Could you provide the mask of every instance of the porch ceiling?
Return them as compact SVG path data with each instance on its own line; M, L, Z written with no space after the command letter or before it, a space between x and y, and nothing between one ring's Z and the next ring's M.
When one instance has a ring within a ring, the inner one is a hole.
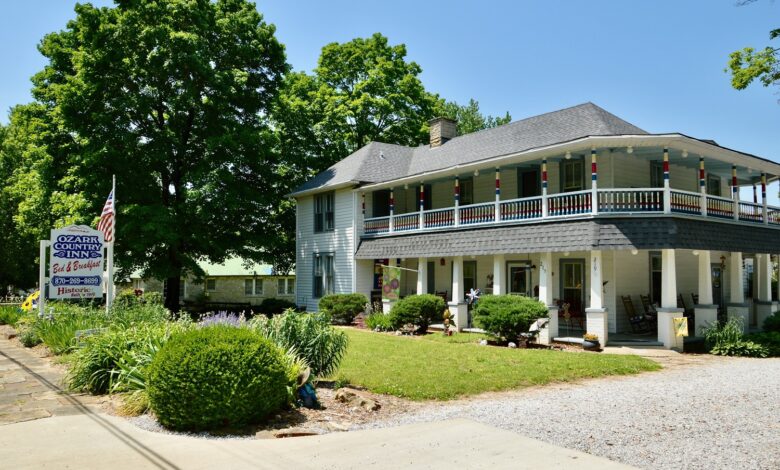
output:
M396 236L362 240L355 255L356 259L380 259L384 258L460 256L592 250L655 249L671 248L768 253L776 253L780 244L780 230L762 227L718 222L709 222L669 216L627 219L611 218L596 218L588 220L461 230Z

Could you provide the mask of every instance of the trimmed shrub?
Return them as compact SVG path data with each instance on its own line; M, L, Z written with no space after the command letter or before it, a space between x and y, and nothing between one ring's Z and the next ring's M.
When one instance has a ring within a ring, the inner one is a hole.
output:
M250 327L285 351L292 351L310 367L312 376L330 376L336 371L346 351L348 343L346 333L335 328L330 323L330 317L323 313L299 313L289 309L284 313L268 319L262 316L255 317L249 323Z
M286 310L291 308L295 309L297 305L292 302L284 299L274 298L265 298L257 308L258 312L263 314L269 317L275 315L281 314Z
M407 324L414 324L418 329L418 333L425 333L429 325L435 321L441 320L443 313L447 307L444 301L441 297L430 294L423 294L421 295L411 295L404 298L395 303L390 312L390 324L394 329L398 329Z
M393 329L390 315L382 312L374 312L365 317L364 321L368 329L376 331L389 331Z
M23 311L19 307L13 306L0 306L0 325L6 325L15 326L17 321L22 317Z
M347 325L351 324L356 316L365 310L368 300L365 294L355 293L353 294L331 294L322 297L318 303L318 307L320 311L331 316L333 323L343 325Z
M774 313L770 316L765 319L763 326L764 331L771 332L780 332L780 311Z
M151 305L164 305L164 298L161 292L152 292L146 292L142 295L142 299L144 303Z
M523 296L511 295L483 295L478 301L473 310L475 324L491 334L504 341L511 341L517 339L521 333L527 332L531 324L538 319L548 317L548 308L542 303L535 299Z
M780 332L774 331L767 332L757 333L745 335L744 339L751 342L758 344L765 348L769 357L780 357Z
M290 381L283 351L251 329L217 325L204 328L195 329L173 336L157 353L148 370L148 393L150 406L162 425L172 429L197 431L230 426L236 427L258 422L268 415L277 411L288 402Z
M114 300L113 306L131 306L140 303L141 299L134 289L123 289L117 293L116 297Z

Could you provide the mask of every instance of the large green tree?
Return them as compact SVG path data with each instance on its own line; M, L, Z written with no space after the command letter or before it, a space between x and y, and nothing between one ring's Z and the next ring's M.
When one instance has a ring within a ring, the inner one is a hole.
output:
M758 80L765 86L780 85L780 47L766 46L762 49L757 50L751 46L731 53L728 64L727 71L731 73L732 85L735 89L740 90L747 88L753 81ZM769 31L769 41L780 38L780 28ZM742 0L738 5L746 5L756 0Z
M275 39L273 26L265 23L253 4L245 0L117 0L114 8L96 8L88 4L76 6L76 16L63 31L47 35L38 49L50 62L34 79L34 98L55 112L80 149L68 159L75 188L90 201L88 210L96 215L110 189L112 173L117 175L117 258L124 271L142 268L147 275L168 280L167 307L178 310L179 279L186 273L201 274L196 263L201 259L220 262L230 255L258 261L271 261L269 250L278 244L269 223L279 196L275 189L279 164L276 138L266 119L287 68L283 46Z
M507 111L503 117L497 117L489 115L485 115L480 111L478 100L470 99L467 105L460 105L456 102L447 101L442 104L439 114L457 121L457 129L458 135L463 135L485 129L499 126L511 122L511 116Z

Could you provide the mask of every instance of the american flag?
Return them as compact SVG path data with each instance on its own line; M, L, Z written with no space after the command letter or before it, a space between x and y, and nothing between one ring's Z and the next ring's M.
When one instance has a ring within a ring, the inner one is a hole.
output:
M104 233L104 238L105 242L113 242L114 218L115 214L114 201L114 192L111 191L103 208L100 220L96 229Z

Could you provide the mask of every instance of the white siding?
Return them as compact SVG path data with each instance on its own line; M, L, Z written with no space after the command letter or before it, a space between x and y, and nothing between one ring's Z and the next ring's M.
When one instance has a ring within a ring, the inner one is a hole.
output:
M352 280L354 264L355 236L354 223L363 224L358 215L361 211L354 206L359 203L351 189L342 189L335 192L334 222L336 227L331 232L314 233L313 196L300 197L297 201L296 261L296 297L298 305L306 308L311 311L316 311L318 299L313 297L313 258L315 253L334 253L334 289L336 293L349 293L353 290Z

